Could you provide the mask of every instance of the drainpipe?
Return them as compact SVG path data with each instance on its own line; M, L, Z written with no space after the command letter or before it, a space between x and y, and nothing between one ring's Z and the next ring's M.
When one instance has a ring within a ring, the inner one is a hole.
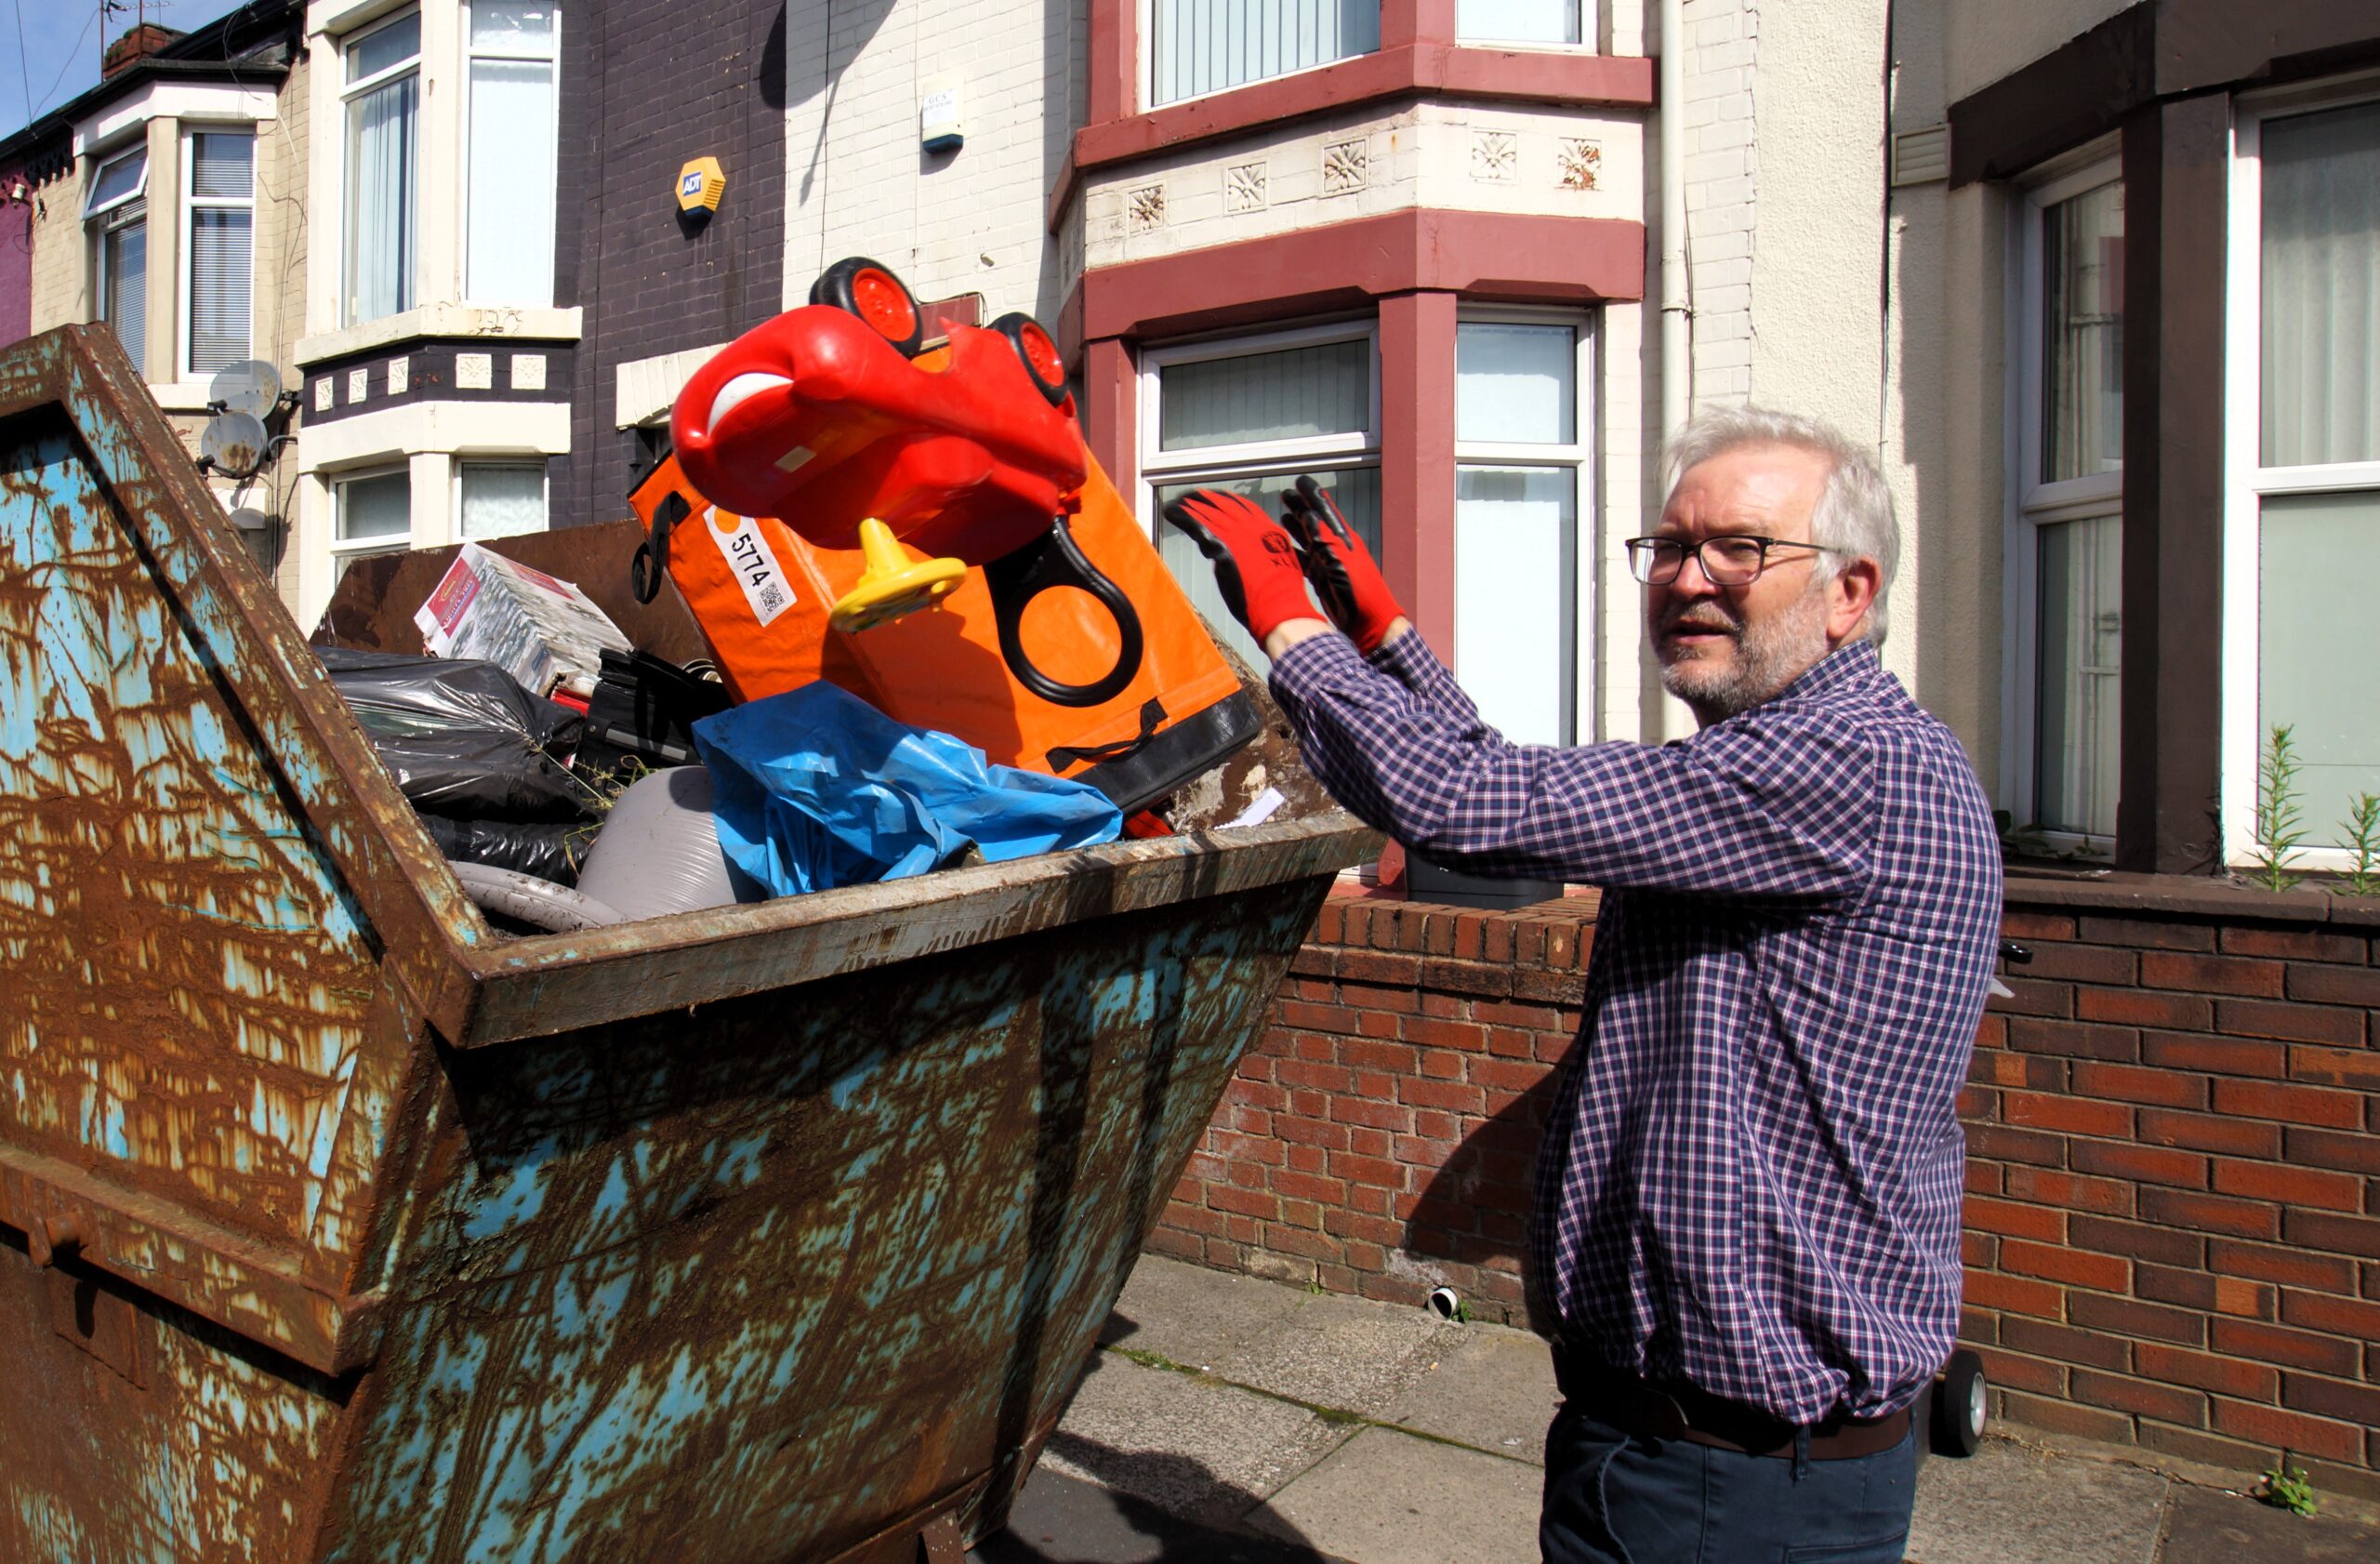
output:
M1659 436L1666 441L1686 420L1691 409L1691 349L1686 249L1685 35L1684 0L1659 0L1658 72L1660 255L1659 266L1661 404Z

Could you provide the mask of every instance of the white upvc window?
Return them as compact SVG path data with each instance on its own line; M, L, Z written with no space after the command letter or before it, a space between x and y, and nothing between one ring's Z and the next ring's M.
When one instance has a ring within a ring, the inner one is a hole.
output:
M405 311L416 303L421 20L418 10L408 10L344 40L342 46L343 178L341 325L355 325Z
M368 555L402 551L412 547L412 484L409 465L341 473L331 480L333 525L331 581L336 584L355 559Z
M2003 799L2016 822L2034 827L2054 849L2101 857L2112 853L2118 801L2122 642L2122 359L2124 192L2116 162L2108 158L2037 185L2026 192L2019 232L2021 299L2014 321L2019 391L2011 452L2013 510L2007 566L2011 684Z
M248 126L186 129L181 141L182 183L180 311L182 323L181 372L193 379L205 379L226 366L251 358L251 301L254 246L254 131Z
M1379 46L1380 0L1142 0L1141 32L1147 72L1144 102L1154 107L1304 70L1376 50Z
M2242 101L2235 116L2228 312L2222 814L2226 855L2236 865L2255 859L2258 759L2274 727L2292 730L2306 868L2345 868L2343 822L2359 794L2380 794L2380 703L2369 693L2368 671L2380 664L2380 624L2368 590L2380 551L2380 99L2367 84L2357 96L2307 88Z
M147 309L147 151L144 144L97 163L83 208L91 238L96 316L112 329L134 365L145 375Z
M526 460L456 460L455 508L461 540L476 541L546 530L549 525L548 464L541 458Z
M1380 521L1380 428L1377 355L1373 324L1366 320L1257 336L1147 350L1142 356L1139 417L1144 514L1151 519L1162 555L1193 601L1232 648L1260 669L1268 661L1224 605L1210 565L1187 537L1161 520L1162 505L1195 487L1217 487L1247 494L1277 513L1275 498L1303 474L1322 484L1377 557L1383 557Z
M560 7L550 0L471 0L468 7L467 143L464 298L467 302L545 306L553 300L554 237Z
M1577 45L1591 38L1595 18L1588 0L1456 0L1456 33L1462 42L1530 44L1534 45Z
M1582 389L1593 384L1591 334L1583 319L1533 312L1465 311L1457 326L1454 669L1484 717L1515 743L1559 745L1577 742L1592 674L1581 631L1592 598L1593 563L1582 557L1580 523L1589 482L1588 410L1581 405Z

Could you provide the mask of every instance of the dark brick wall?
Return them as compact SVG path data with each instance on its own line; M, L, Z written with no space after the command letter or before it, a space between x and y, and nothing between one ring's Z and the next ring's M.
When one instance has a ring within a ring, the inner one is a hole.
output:
M786 27L784 0L612 0L571 8L564 31L564 85L558 164L557 303L584 308L583 338L572 386L573 455L553 465L554 525L575 524L625 517L635 437L614 427L616 364L724 340L777 312L782 301L785 192ZM675 200L675 176L687 159L716 155L728 179L721 211L705 225L683 223Z
M1982 1024L1961 1110L1969 1129L1965 1338L1986 1356L1998 1416L2255 1472L2284 1451L2326 1488L2380 1499L2380 904L2312 895L2272 895L2138 877L2074 884L2012 877L2005 931L2035 951ZM1557 1066L1572 1045L1594 903L1581 899L1506 914L1342 898L1328 905L1152 1239L1155 1252L1400 1302L1443 1280L1489 1317L1520 1323L1528 1172Z

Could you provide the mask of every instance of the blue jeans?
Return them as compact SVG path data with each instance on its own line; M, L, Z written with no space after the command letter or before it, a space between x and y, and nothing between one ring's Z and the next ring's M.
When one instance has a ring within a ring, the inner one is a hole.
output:
M1913 1503L1917 1453L1912 1437L1875 1455L1830 1462L1750 1455L1686 1441L1632 1438L1600 1420L1577 1399L1565 1400L1548 1431L1540 1544L1544 1564L1901 1564Z

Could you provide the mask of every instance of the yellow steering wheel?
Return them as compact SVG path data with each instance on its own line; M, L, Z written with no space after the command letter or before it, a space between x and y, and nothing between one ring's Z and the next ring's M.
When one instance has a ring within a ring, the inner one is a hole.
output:
M860 582L832 606L829 617L833 630L853 635L933 604L958 587L969 567L959 559L946 557L911 561L908 551L879 519L863 519L858 529L866 567Z

